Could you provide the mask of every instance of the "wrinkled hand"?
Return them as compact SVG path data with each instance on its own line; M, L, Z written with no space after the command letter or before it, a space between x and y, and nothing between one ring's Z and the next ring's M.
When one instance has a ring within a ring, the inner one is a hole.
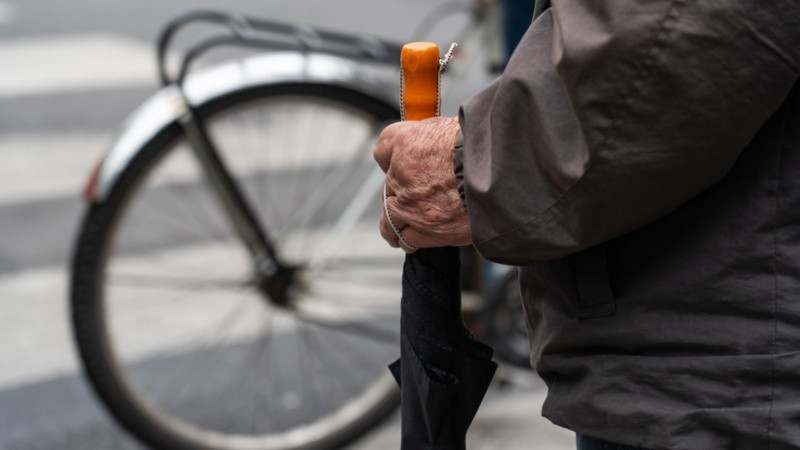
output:
M438 117L419 121L398 122L387 127L382 131L374 149L374 157L386 175L387 204L393 222L407 243L418 248L424 248L467 245L471 243L470 225L457 190L453 164L453 150L459 127L457 118ZM407 247L394 232L385 214L381 214L380 231L384 239L393 247L401 247L409 254L415 250Z

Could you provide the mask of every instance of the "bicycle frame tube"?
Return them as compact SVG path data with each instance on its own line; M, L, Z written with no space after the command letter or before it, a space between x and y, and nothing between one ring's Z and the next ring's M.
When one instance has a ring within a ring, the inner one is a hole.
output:
M259 269L268 273L275 273L280 267L280 261L264 227L260 224L258 219L246 201L239 186L231 176L202 125L198 121L193 109L187 106L186 111L179 119L191 148L198 160L202 169L218 200L226 212L226 219L248 249Z
M169 86L161 90L143 104L127 119L123 129L91 178L87 187L87 200L93 203L100 203L105 200L125 167L149 142L171 127L180 125L180 119L188 110L230 93L245 90L252 87L296 83L308 83L343 87L370 96L393 108L397 108L399 87L396 67L368 65L337 56L291 52L282 52L252 56L248 58L225 63L200 71L187 77L182 93L176 86Z

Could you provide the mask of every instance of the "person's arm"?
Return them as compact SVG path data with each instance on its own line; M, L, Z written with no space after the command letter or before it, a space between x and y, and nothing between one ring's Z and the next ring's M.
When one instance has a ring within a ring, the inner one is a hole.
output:
M800 74L800 2L793 0L773 1L581 0L553 0L551 8L538 17L521 42L502 77L463 105L460 118L463 135L462 160L466 201L474 246L486 257L499 262L522 264L564 256L623 234L662 217L724 177L757 130L779 106Z

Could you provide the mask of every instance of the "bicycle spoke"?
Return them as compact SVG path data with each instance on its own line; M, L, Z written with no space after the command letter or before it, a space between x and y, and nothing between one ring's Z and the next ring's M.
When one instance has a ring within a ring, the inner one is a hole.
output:
M243 292L239 299L221 319L215 323L218 325L209 333L203 332L199 337L192 341L183 344L167 353L159 354L160 358L167 359L187 353L189 351L202 353L210 348L214 340L224 340L224 337L229 331L233 325L242 318L242 309L246 306L249 293ZM191 334L198 334L196 330Z
M356 170L363 166L365 160L364 153L370 150L373 142L377 139L377 130L373 130L363 139L359 145L359 149L356 153L350 160L334 166L329 170L328 174L318 182L318 186L310 193L306 195L302 204L291 213L288 222L302 228L307 227L314 214L322 208L328 201L331 197L337 193L342 184L349 180Z
M330 321L307 314L298 312L295 317L302 322L314 325L320 328L341 333L352 336L358 337L363 340L369 340L382 343L386 345L397 345L399 338L399 332L378 327L363 321Z
M160 381L166 381L158 392L156 398L163 402L165 408L175 411L180 409L182 398L188 394L198 392L194 388L197 384L195 375L200 373L205 374L210 373L209 370L220 365L210 355L212 342L216 342L218 347L224 346L229 336L230 326L242 316L238 314L229 314L216 329L212 332L213 338L205 337L201 345L197 346L197 341L183 346L165 355L159 356L161 360L168 361L180 358L180 364L170 369L170 377L160 376ZM195 361L199 357L199 366Z
M399 268L392 271L385 271L382 273L364 274L359 271L343 272L344 271L314 274L316 281L322 281L326 284L359 286L363 287L370 286L374 289L382 288L389 289L395 292L402 281L399 277Z
M185 292L181 295L173 295L167 299L161 298L158 303L149 302L149 304L145 306L137 303L135 311L126 311L124 318L125 323L136 323L142 320L142 315L146 318L155 316L156 311L160 313L168 309L173 308L179 303L196 296L196 292ZM124 337L117 340L117 345L123 350L133 343L133 338L142 338L138 335L134 334L133 335ZM170 334L171 340L176 340L180 342L184 335Z
M275 240L280 240L284 237L282 235L285 230L283 223L283 215L278 207L276 200L273 177L263 175L254 180L253 184L253 188L258 196L257 204L262 208L265 219L273 231ZM253 160L264 161L262 165L257 165L256 167L268 168L273 166L270 156L285 150L275 138L274 132L269 134L270 143L269 147L259 147L260 134L254 127L250 131L250 137L254 151L257 156ZM263 109L259 111L259 118L264 115Z
M250 427L252 432L255 424L253 420L257 394L245 388L247 379L252 376L255 385L258 379L258 369L259 365L266 352L267 358L267 367L269 367L269 357L273 339L275 311L270 311L266 321L263 316L265 310L262 310L262 314L261 320L262 324L259 333L250 345L250 349L243 358L242 362L234 372L234 375L239 375L238 382L234 383L235 379L231 378L229 385L237 388L238 393L228 396L229 404L233 403L235 408L237 403L230 400L237 400L249 394L251 415L250 413ZM250 366L251 370L244 370L252 352L253 356ZM228 414L232 417L236 414Z
M333 257L313 268L317 271L332 270L337 270L348 267L356 267L360 270L370 271L373 270L385 270L389 268L393 270L402 267L402 258L395 255L385 256L355 255L342 255L337 257Z
M253 183L256 199L256 207L261 210L266 223L270 224L275 239L281 239L281 231L284 227L280 221L283 216L277 207L271 181L272 177L261 175L254 178ZM248 136L249 146L252 150L254 167L266 169L274 166L267 157L277 152L286 150L275 143L275 138L273 133L268 134L269 142L265 143L259 130L269 122L264 117L264 109L259 108L257 117L257 121L248 128ZM254 117L250 120L256 120L256 116L243 114L247 117ZM247 119L243 120L240 115L238 120L247 123ZM264 187L258 180L264 180ZM266 161L260 165L261 160Z
M344 354L344 349L351 349L355 343L343 343L340 345L335 345L332 336L319 341L329 350L322 352L322 355L331 355L331 360L341 368L341 373L345 374L344 378L350 380L355 375L354 371L365 371L370 366L380 366L382 371L385 366L391 360L383 357L379 359L373 356L369 359L367 364L363 364L365 355L369 354L371 355L376 352L369 352L361 348L356 351L350 351ZM396 350L396 346L392 345L392 350ZM352 392L348 392L344 395L352 395ZM387 353L381 352L382 355L388 355Z
M170 208L164 210L164 217L175 217L176 212L181 212L183 216L191 219L191 223L195 225L197 230L201 231L209 238L214 238L220 235L219 229L224 229L224 226L216 222L217 229L210 228L211 222L208 220L213 217L218 217L214 214L203 214L207 217L201 217L197 212L190 208L188 202L189 196L180 193L180 190L185 190L190 189L187 182L180 185L174 182L166 179L164 173L158 171L151 174L158 189L158 198L161 200L169 200ZM195 183L195 189L199 192L203 192L204 185L200 183ZM196 205L205 202L198 201L199 196L195 194L192 202ZM204 209L206 213L213 210L204 205ZM149 202L148 205L157 205L158 203Z
M151 203L142 203L149 206L144 210L139 209L135 212L139 213L126 226L126 232L137 231L155 239L155 244L159 244L157 248L161 249L165 243L172 242L172 246L184 244L185 245L198 242L198 237L197 233L175 232L171 234L167 234L168 227L154 225L150 228L144 228L144 223L152 222L153 216L153 211L158 211L164 221L168 223L184 223L176 218L174 213L170 214L153 208ZM233 251L233 248L244 248L240 242L236 241L229 237L225 238L223 233L210 231L207 227L203 227L203 231L199 232L205 237L199 242L220 242L221 238ZM230 264L237 266L241 266L243 259L240 257L234 257L232 254L228 253L224 255ZM208 268L197 265L198 273L204 272ZM185 224L178 227L188 231L193 230L197 228L187 228ZM184 242L176 243L174 241L176 235L181 236L180 240ZM155 247L152 243L150 247Z
M327 384L330 384L330 377L320 375L327 371L330 366L321 360L322 353L319 351L311 334L310 327L302 326L297 326L300 330L300 336L303 341L310 350L309 354L312 365L316 367L312 369L313 385L317 393L323 393L316 398L326 400L323 411L328 411L335 403L335 398L332 394L332 389L327 389ZM341 392L342 388L340 383L337 383L337 387Z
M326 376L325 378L335 384L338 397L330 393L329 399L333 409L352 394L350 390L344 381L350 378L349 375L353 368L351 365L345 364L340 352L340 346L333 344L331 337L319 337L319 329L315 330L310 329L313 343L314 354L319 356L325 370ZM341 374L347 374L348 376L336 376L331 372L338 372Z
M380 171L373 171L364 183L348 206L343 212L331 230L329 235L323 243L319 244L317 249L308 265L314 267L336 252L343 243L343 238L355 226L359 219L364 213L372 200L375 193L383 182L384 176Z
M238 289L250 286L252 281L217 280L198 278L179 278L167 276L131 274L114 274L109 277L109 284L135 289L154 289L183 290L204 291L208 289L217 289L224 290L233 288Z

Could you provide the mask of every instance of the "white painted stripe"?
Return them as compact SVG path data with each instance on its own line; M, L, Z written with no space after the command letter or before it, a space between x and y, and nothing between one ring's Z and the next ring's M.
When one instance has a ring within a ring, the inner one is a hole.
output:
M570 450L575 448L575 432L556 426L540 415L547 391L537 376L535 388L506 385L501 389L489 389L467 435L467 448L474 448L486 450L529 450L533 448L540 450ZM399 448L401 444L401 428L399 415L395 415L388 423L379 427L348 448L352 450L365 450ZM495 376L496 382L501 374ZM536 377L531 371L530 376Z
M81 35L53 36L0 41L0 59L3 63L3 69L0 73L0 98L36 95L155 84L156 76L154 52L151 44L126 37L112 34L87 34Z
M0 325L3 331L4 344L0 348L0 391L20 386L27 386L60 376L81 376L68 321L68 306L65 296L67 285L67 273L62 267L27 271L9 276L0 276ZM536 448L542 450L561 450L574 449L574 433L554 425L539 415L546 391L539 381L522 387L508 386L501 390L490 390L471 427L468 437L469 448L514 450L531 449L531 442L536 442ZM397 417L353 445L352 450L371 450L377 448L399 448L401 436L399 418ZM152 346L152 342L143 341L136 343L144 347ZM191 314L183 318L187 322L197 318ZM196 307L198 314L205 309ZM152 331L149 323L145 330ZM495 379L502 378L499 372Z
M17 15L15 7L9 4L4 2L0 2L0 25L5 24L12 23L16 19Z
M12 389L18 386L27 386L59 376L80 374L68 320L68 306L65 296L68 276L64 268L49 268L26 271L9 276L0 276L0 325L3 331L4 344L0 348L0 390ZM508 385L502 390L490 390L471 427L468 439L469 448L516 450L530 449L533 441L540 450L561 450L574 449L574 433L554 425L539 415L547 391L540 384L535 382L523 388ZM399 418L395 418L353 446L353 450L369 450L377 448L399 448L400 436ZM144 347L152 343L140 342Z
M113 138L112 134L97 134L73 133L71 134L30 135L0 135L0 157L4 163L0 165L0 204L18 203L51 197L69 195L79 196L92 168L100 159Z
M75 133L42 134L0 134L0 157L4 163L0 165L0 205L68 195L79 195L93 168L113 144L115 133ZM288 126L301 115L314 113L323 125L329 128L342 123L324 117L325 111L310 111L294 110L297 114L275 114L263 126L263 136L271 137L266 141L254 141L247 127L241 127L236 120L213 130L218 142L224 143L232 172L239 174L276 171L304 167L321 166L337 162L346 164L355 152L368 158L374 139L365 123L360 129L355 123L350 133L338 132L336 142L310 146L299 151L292 150L300 143L292 136L287 137L280 130ZM159 182L184 182L197 179L199 173L198 166L187 149L182 149L160 168ZM321 134L330 136L333 130L317 129Z
M68 276L64 268L52 268L48 269L27 271L10 276L0 276L0 314L6 345L0 346L0 389L21 384L32 378L40 379L53 375L78 372L78 367L73 348L67 320L68 314L66 297Z
M188 295L182 290L171 297L168 305L162 302L165 290L145 285L133 288L130 283L116 284L106 292L115 299L108 307L113 321L111 328L112 337L128 337L116 343L118 351L124 353L126 361L137 361L179 349L186 351L206 342L197 335L218 326L220 319L231 313L232 308L238 308L236 326L226 331L225 343L230 344L250 338L263 327L261 312L264 305L255 293L249 295L239 287L231 287L232 291L210 288ZM72 341L67 300L68 275L65 267L47 267L0 275L0 326L5 344L0 347L0 390L78 372ZM314 273L314 292L336 292L337 299L357 298L359 303L349 303L348 314L342 314L342 305L311 299L303 310L331 323L368 317L370 306L381 312L396 303L399 309L399 288L403 254L383 244L372 223L356 229L344 240L348 255L355 258L385 255L396 258L394 266L385 269L398 278L393 282L388 282L389 292L354 282L342 284L341 277L364 275L354 269L346 267ZM137 277L176 277L190 282L197 279L233 281L245 279L250 269L250 261L243 248L222 244L202 244L188 247L170 248L156 254L148 253L146 257L136 256L115 260L109 275L110 280L119 280L119 276ZM282 332L293 329L293 322L282 317L273 322L276 331ZM292 247L291 242L301 237L288 236L286 247ZM226 264L202 264L201 261L225 261ZM204 270L202 274L194 273L201 265ZM368 295L381 295L370 300ZM349 295L339 289L348 288ZM367 312L359 313L355 307Z

